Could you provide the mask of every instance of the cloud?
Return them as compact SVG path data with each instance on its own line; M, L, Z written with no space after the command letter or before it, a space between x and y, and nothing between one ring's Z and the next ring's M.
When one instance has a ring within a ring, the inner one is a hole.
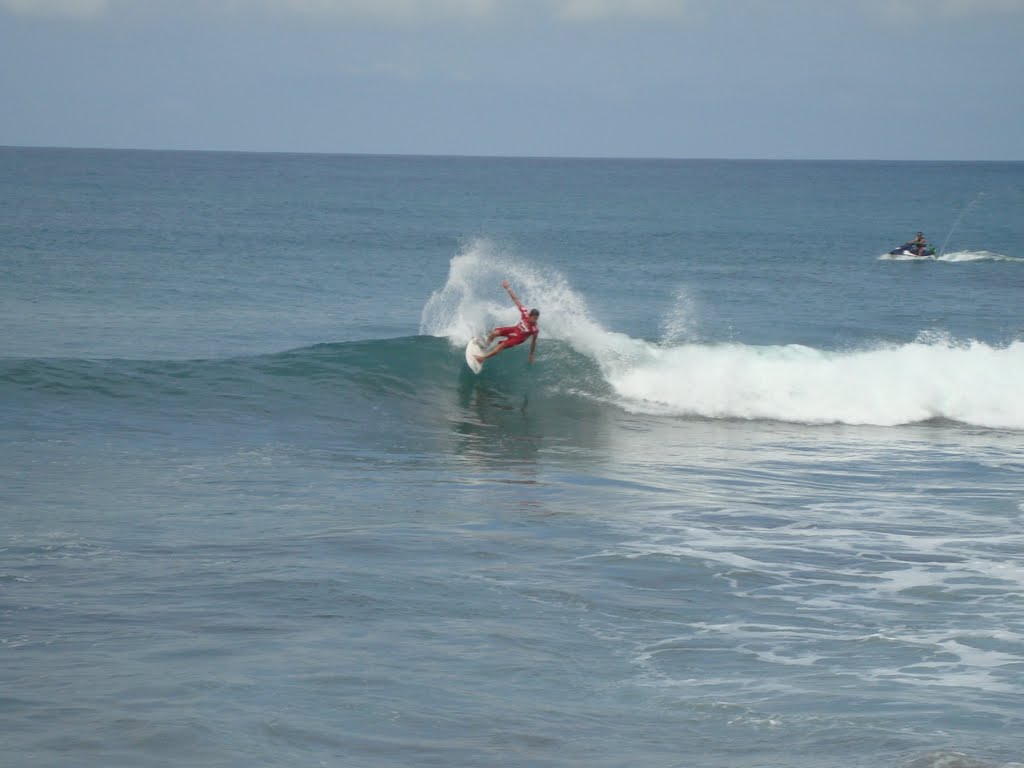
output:
M560 18L572 20L581 20L602 19L618 17L663 18L680 16L684 11L686 3L682 0L554 0L551 4Z
M256 13L324 19L359 18L398 22L418 22L436 20L491 20L511 17L574 23L633 18L644 20L694 18L705 18L743 8L748 12L766 11L776 15L799 15L818 10L818 3L807 0L614 0L177 0L172 4L163 0L0 0L0 10L19 15L89 19L127 11L159 10L185 16L222 12L247 15ZM950 19L1024 11L1024 0L859 0L858 6L868 15L891 22L912 22L933 19Z
M108 0L0 0L0 8L19 15L33 16L87 18L102 15L108 8Z
M910 22L932 19L949 19L1024 11L1024 0L867 0L866 7L871 14L889 21Z
M496 17L506 14L527 14L542 18L558 18L568 20L586 20L616 17L659 17L678 16L687 0L262 0L260 5L269 10L321 16L355 16L400 19L452 18L459 17L477 18ZM252 7L252 1L229 0L237 8Z
M500 0L257 0L226 0L227 7L250 12L254 6L273 13L311 17L351 17L374 18L399 21L415 21L433 18L481 18L492 14L500 4Z
M173 7L180 15L198 15L203 12L227 11L231 13L250 14L257 12L270 12L286 15L312 17L371 17L397 19L420 19L432 17L477 17L490 14L508 0L174 0L173 6L160 0L0 0L0 11L5 10L18 15L83 18L102 16L110 12L146 9L158 10Z

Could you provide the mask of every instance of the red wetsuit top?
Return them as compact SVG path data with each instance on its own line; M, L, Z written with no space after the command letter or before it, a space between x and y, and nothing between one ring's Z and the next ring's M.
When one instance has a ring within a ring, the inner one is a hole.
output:
M532 325L528 321L529 314L527 309L521 307L519 310L521 315L521 319L519 323L513 326L500 327L495 329L496 335L506 337L505 347L509 347L521 344L531 337L538 335L539 330L536 325Z

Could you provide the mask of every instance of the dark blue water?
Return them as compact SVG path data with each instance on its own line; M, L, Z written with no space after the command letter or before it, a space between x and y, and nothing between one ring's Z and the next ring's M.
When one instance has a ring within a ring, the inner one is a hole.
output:
M1024 326L1018 313L1024 282L1024 163L735 162L377 157L6 149L0 149L0 718L6 766L468 765L1007 767L1024 760L1024 400ZM500 280L543 313L535 365L521 346L499 355L476 377L464 365L462 347L474 334L516 318ZM887 253L921 229L940 251L936 259L908 260Z

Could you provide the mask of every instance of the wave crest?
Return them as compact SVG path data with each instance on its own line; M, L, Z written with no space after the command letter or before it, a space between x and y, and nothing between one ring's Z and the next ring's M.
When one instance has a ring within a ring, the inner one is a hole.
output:
M754 347L737 344L694 345L666 348L651 347L645 360L613 372L608 380L630 410L719 418L766 419L816 424L829 423L890 426L942 419L993 428L1024 429L1024 401L1015 393L1024 373L1024 341L999 348L975 341L960 343L947 339L921 337L913 343L842 352L824 351L798 345Z

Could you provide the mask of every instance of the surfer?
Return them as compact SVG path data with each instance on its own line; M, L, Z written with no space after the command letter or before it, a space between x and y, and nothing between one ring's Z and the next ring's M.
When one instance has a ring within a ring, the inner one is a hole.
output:
M503 280L502 285L519 310L521 317L520 322L515 325L494 328L487 336L484 346L488 345L497 338L502 337L501 341L491 350L485 354L476 356L477 361L481 363L506 349L524 343L527 338L531 339L528 362L532 364L539 330L538 326L539 310L535 308L527 310L511 288L507 280Z

